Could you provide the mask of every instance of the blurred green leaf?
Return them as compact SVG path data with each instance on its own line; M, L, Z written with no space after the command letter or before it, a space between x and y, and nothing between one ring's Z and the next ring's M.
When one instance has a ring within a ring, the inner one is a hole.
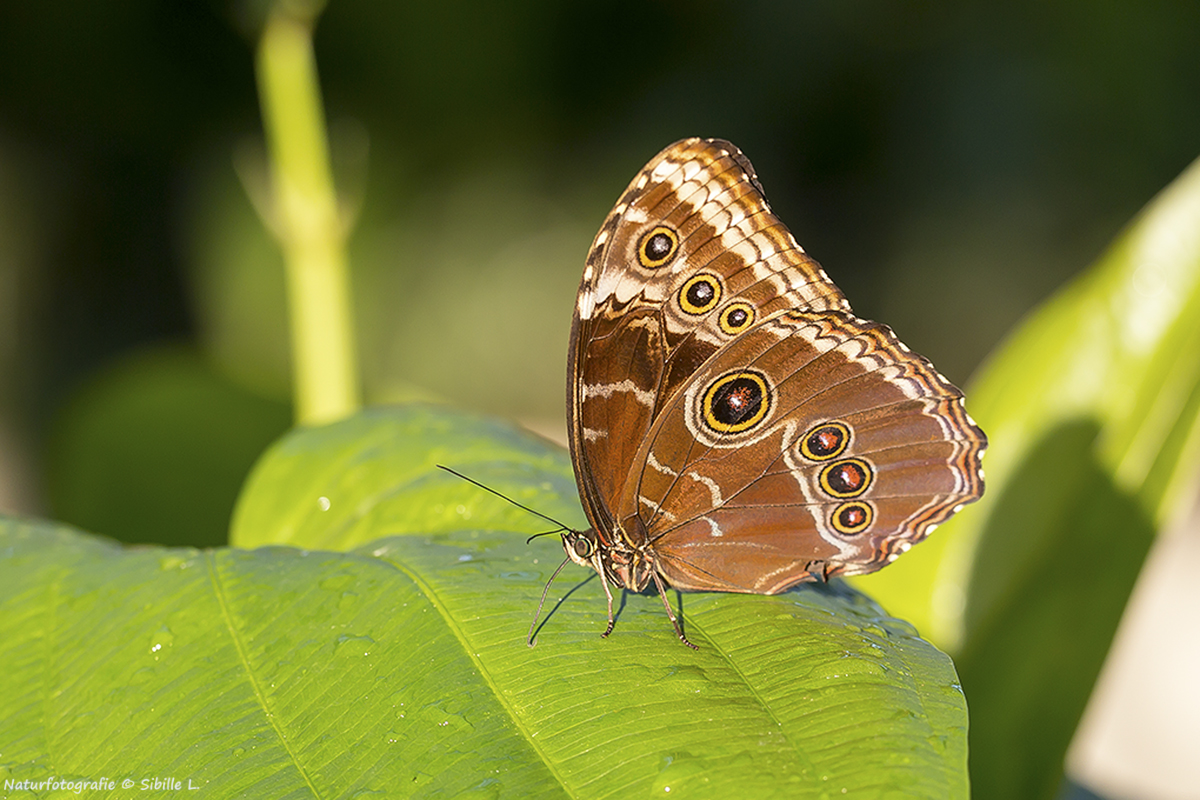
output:
M1148 206L1096 264L1032 315L990 361L968 394L970 409L990 437L986 498L888 571L882 582L863 581L890 609L918 616L937 641L959 650L958 664L972 707L972 773L977 797L1053 797L1061 780L1062 759L1113 636L1122 611L1155 532L1181 510L1194 488L1200 462L1200 164L1195 163Z
M324 541L326 548L370 542L346 553L271 547L253 551L129 549L47 524L0 523L0 679L20 701L0 724L5 779L172 774L228 796L350 796L367 790L393 795L610 797L681 792L691 797L842 796L966 797L966 706L951 661L845 584L804 588L774 597L712 593L681 595L684 624L698 651L678 643L656 594L623 594L615 634L604 640L604 592L595 576L568 571L539 628L537 648L526 647L525 634L543 584L562 556L559 544L501 528L510 510L489 494L427 466L442 458L551 509L578 504L562 450L500 423L430 406L375 411L325 428L293 431L264 457L240 502L234 540ZM456 495L472 517L440 509ZM518 484L529 477L548 482L521 494Z
M52 444L47 457L47 485L52 511L61 520L129 542L154 542L179 545L224 545L232 509L243 480L261 451L290 425L290 412L284 404L260 398L214 373L197 355L183 348L162 347L125 357L83 386L55 421Z
M1061 782L1063 759L1155 532L1176 513L1195 484L1200 451L1200 164L1196 163L1153 201L1092 269L1034 314L982 373L972 407L994 442L986 464L993 497L958 533L938 580L964 583L959 669L972 703L972 772L978 798L1054 797Z
M1029 456L1062 426L1088 422L1098 426L1092 456L1110 476L1114 489L1134 497L1156 528L1176 513L1200 474L1200 207L1200 162L1195 163L1148 205L1094 266L1029 316L993 356L967 392L969 410L989 435L990 445L985 464L988 490L983 500L961 514L887 570L860 581L887 607L913 621L945 647L957 648L978 620L990 617L1040 554L1036 544L1026 552L1009 551L1003 564L985 564L976 554L987 531L994 530L999 497L1028 465ZM1091 469L1080 461L1075 469Z
M971 767L975 798L1053 798L1058 796L1065 754L1101 668L1127 600L1155 534L1155 526L1135 497L1117 487L1094 451L1099 427L1080 420L1047 432L994 502L991 520L980 541L976 585L980 596L992 600L991 616L975 620L957 662L971 705ZM1008 572L1012 562L1025 565L1017 577Z

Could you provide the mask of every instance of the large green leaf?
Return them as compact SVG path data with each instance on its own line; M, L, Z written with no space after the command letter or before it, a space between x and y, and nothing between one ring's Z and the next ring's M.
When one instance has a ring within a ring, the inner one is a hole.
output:
M171 776L223 796L489 796L619 797L668 793L690 797L966 797L966 706L951 661L864 597L839 583L767 597L710 593L675 596L696 652L677 641L657 595L619 595L617 631L602 639L606 604L599 580L574 568L559 578L532 649L523 640L542 586L563 555L557 541L524 541L528 518L502 529L509 508L474 487L423 465L444 459L552 510L577 504L561 451L509 427L443 409L417 406L371 413L333 426L290 433L261 462L239 506L236 539L286 537L364 542L347 553L274 547L252 550L131 549L47 524L0 522L0 680L13 698L0 727L3 779ZM524 491L517 484L529 476L545 480ZM432 534L418 533L424 506ZM468 529L458 505L472 513Z
M1061 781L1064 756L1104 660L1136 578L1156 531L1178 511L1194 486L1200 454L1200 168L1199 161L1150 204L1093 268L1037 312L1016 334L981 375L972 407L994 441L986 463L993 497L958 533L938 580L965 586L956 637L962 644L958 663L973 712L971 769L979 798L1054 798Z
M879 583L862 583L889 604L925 622L936 640L954 649L972 710L971 769L977 798L1054 797L1061 780L1063 757L1102 664L1138 572L1157 530L1189 500L1200 465L1200 170L1198 161L1151 203L1093 267L1030 316L990 361L968 394L968 406L991 438L986 461L988 492L984 500L888 571Z
M1113 489L1134 498L1156 528L1187 504L1200 467L1200 160L1155 198L1092 267L1031 314L993 355L967 391L967 407L989 435L986 496L892 566L859 583L942 645L956 651L979 621L1003 614L1004 599L1016 592L1054 534L1045 523L1033 532L1004 524L1002 509L1023 503L999 501L1033 464L1030 460L1062 427L1093 426L1097 434L1087 454L1064 468L1082 475L1096 464L1110 476ZM1008 543L1000 563L980 557L986 539L994 534ZM1070 492L1076 478L1063 475L1063 496ZM1033 512L1032 519L1050 520ZM1053 485L1039 491L1054 493Z

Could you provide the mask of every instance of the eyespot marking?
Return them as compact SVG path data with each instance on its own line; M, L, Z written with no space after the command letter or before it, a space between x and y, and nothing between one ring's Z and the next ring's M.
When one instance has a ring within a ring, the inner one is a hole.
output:
M678 249L678 235L670 228L661 225L653 228L644 235L639 243L637 250L638 258L641 266L647 269L656 269L667 263L675 254Z
M744 330L753 324L756 315L754 307L743 301L735 301L727 306L721 313L718 320L719 327L727 334L734 335Z
M798 441L798 448L801 456L811 461L821 462L835 458L844 452L849 445L852 436L850 427L841 421L829 421L815 426Z
M861 501L851 501L840 505L831 513L830 522L831 526L838 532L844 535L856 535L867 529L873 520L874 512L870 505Z
M677 300L681 309L686 313L692 315L698 315L706 313L716 306L722 297L722 287L718 278L712 274L702 273L691 277L680 289L677 296Z
M739 433L757 426L765 419L772 404L773 392L764 375L755 371L739 371L726 374L713 382L704 393L701 408L703 421L711 430L720 433Z
M858 458L848 458L828 465L820 472L819 483L822 490L831 497L842 498L858 497L863 494L871 484L873 477L873 471L867 462Z

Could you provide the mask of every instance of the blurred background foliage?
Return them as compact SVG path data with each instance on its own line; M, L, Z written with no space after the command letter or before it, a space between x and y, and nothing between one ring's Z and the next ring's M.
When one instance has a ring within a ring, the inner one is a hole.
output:
M551 0L385 4L337 0L324 9L315 40L339 189L360 214L350 244L365 396L370 404L408 396L441 397L468 408L505 415L560 438L567 331L583 255L605 213L637 169L663 145L688 135L729 137L753 160L775 209L866 317L883 319L959 384L1026 310L1090 261L1133 213L1195 157L1200 135L1200 5L1190 2L936 4L927 2L619 2L597 5ZM62 1L0 8L0 509L48 515L127 540L220 544L239 480L261 448L288 426L289 369L281 260L239 181L264 158L252 60L260 9L242 4L129 2L115 5ZM166 463L187 464L186 479L164 473Z

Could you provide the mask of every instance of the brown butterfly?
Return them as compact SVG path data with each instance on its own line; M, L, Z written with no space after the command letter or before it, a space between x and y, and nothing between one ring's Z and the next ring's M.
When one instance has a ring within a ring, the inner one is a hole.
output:
M568 367L569 437L576 478L591 529L561 534L568 559L599 572L608 598L608 635L614 627L610 583L638 592L653 582L680 639L690 646L667 599L666 589L776 594L802 582L872 572L888 564L984 491L980 461L987 439L963 409L962 393L883 325L857 318L840 291L771 212L750 162L728 141L691 138L666 147L636 176L606 219L589 252L575 308Z

